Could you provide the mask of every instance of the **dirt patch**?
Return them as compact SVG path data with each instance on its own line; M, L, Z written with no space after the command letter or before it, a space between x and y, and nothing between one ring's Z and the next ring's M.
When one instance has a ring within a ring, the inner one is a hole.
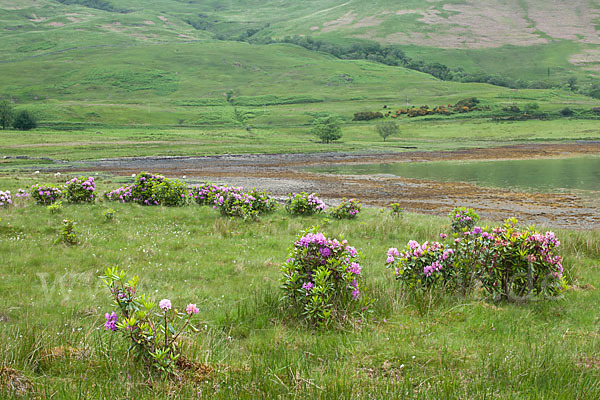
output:
M155 25L155 23L153 21L147 20L142 22L145 24L148 25Z
M600 227L600 210L589 205L576 195L561 193L529 193L479 187L473 184L458 182L442 182L386 176L363 176L319 174L306 171L305 167L341 164L387 163L425 161L464 160L485 160L562 157L590 154L600 155L600 142L543 145L537 144L443 152L423 152L352 154L342 153L255 155L231 155L204 157L155 157L100 160L79 168L75 165L72 169L102 171L127 176L146 170L176 177L186 176L186 181L194 183L206 181L237 186L255 187L269 191L276 197L283 198L290 192L309 191L317 192L330 205L337 204L342 197L356 198L368 205L380 207L396 202L408 211L446 216L455 206L467 206L475 208L482 217L500 221L513 215L524 223L586 229Z
M560 0L544 0L544 7L529 7L528 14L529 18L536 23L536 28L550 36L557 39L564 39L596 44L600 44L600 36L596 30L594 20L598 18L599 12L596 8L592 8L589 1L585 0L573 0L569 1L567 7L564 1Z
M526 46L547 43L552 39L566 39L586 43L600 43L600 36L594 27L600 11L592 6L588 0L575 0L566 6L563 0L548 0L539 5L530 0L525 4L518 0L492 0L483 2L474 0L468 0L458 4L430 5L418 10L410 9L396 10L395 15L421 14L418 21L424 25L418 30L412 31L395 32L385 37L382 41L388 43L403 43L442 48L491 48L505 45ZM376 31L366 35L374 38L378 36Z
M21 0L17 1L13 0L0 0L0 9L11 10L17 10L29 8L34 7L38 7L42 5L42 1L38 0Z
M357 16L357 14L354 10L350 10L345 14L335 20L326 22L323 25L322 32L326 33L327 32L335 31L345 26L347 26L353 23Z
M380 25L384 20L384 19L373 16L369 16L362 19L353 25L354 28L372 27Z
M581 67L587 70L600 72L600 50L593 49L589 49L580 53L573 55L569 58L569 62L574 65Z
M32 17L29 18L30 21L38 23L43 22L47 20L47 18L43 17L39 17L35 14L33 14Z
M65 24L61 22L52 22L47 24L48 26L57 27L61 27L65 26Z
M167 22L167 18L163 16L157 16L157 18L164 22Z
M408 39L415 44L444 48L478 48L497 47L508 44L521 46L545 43L546 39L541 38L535 34L535 29L525 17L519 6L513 2L507 2L491 1L486 3L469 1L464 4L444 4L442 11L432 7L423 12L419 22L436 27L429 33L409 32ZM386 41L394 40L394 34L387 36Z

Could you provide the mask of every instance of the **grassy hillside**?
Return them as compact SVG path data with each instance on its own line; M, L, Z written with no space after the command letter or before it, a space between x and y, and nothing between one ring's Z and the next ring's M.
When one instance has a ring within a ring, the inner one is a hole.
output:
M125 46L181 42L214 38L263 40L269 38L279 40L288 35L307 35L332 43L351 43L358 40L400 45L409 56L428 62L442 62L451 67L462 67L469 73L479 72L504 75L513 79L546 80L556 85L565 83L568 77L575 76L587 86L598 74L600 37L596 30L599 9L597 2L578 1L565 8L559 1L524 0L507 2L498 0L484 2L447 0L424 2L415 0L405 1L400 5L393 1L336 0L293 2L242 0L214 1L186 0L158 0L143 2L124 0L29 0L18 3L2 0L0 4L0 22L4 27L1 48L4 60L17 60L72 48Z
M428 104L432 105L454 103L462 98L475 96L495 106L512 103L522 104L532 101L539 101L544 108L554 109L566 105L588 109L596 103L590 98L559 90L513 90L482 84L465 84L440 81L428 75L398 67L391 67L367 61L346 61L291 45L253 45L237 42L207 41L175 44L150 44L103 48L80 48L33 58L4 63L5 72L0 78L2 94L36 111L43 122L64 121L93 123L165 125L236 125L233 106L240 107L254 124L304 124L314 117L307 113L328 111L349 120L356 111L379 110L386 104L391 108L403 106ZM227 103L225 95L230 90L233 94L232 104Z

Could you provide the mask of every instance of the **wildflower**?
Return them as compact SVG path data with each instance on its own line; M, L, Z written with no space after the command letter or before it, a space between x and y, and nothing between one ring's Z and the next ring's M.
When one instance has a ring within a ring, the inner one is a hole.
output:
M199 310L196 306L196 304L188 304L186 308L186 313L189 315L197 314L199 311Z
M171 301L168 299L164 299L159 302L159 308L163 310L163 311L167 311L171 309L172 308Z

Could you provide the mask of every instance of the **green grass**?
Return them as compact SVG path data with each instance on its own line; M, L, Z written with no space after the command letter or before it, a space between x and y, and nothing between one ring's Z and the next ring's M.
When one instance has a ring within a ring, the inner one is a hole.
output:
M64 205L61 214L51 214L46 208L30 204L0 211L0 251L2 255L0 291L0 365L17 369L32 381L43 398L165 398L169 397L232 398L388 398L400 395L410 398L568 398L595 399L600 395L597 365L599 292L585 285L597 286L600 232L558 231L568 272L575 286L588 289L568 291L562 299L521 304L491 303L479 291L467 298L439 298L435 304L419 303L407 298L384 265L386 248L403 246L408 240L433 240L448 227L447 219L410 214L398 219L368 208L354 221L325 221L323 217L291 218L281 210L252 224L223 218L209 207L153 208L127 204L97 203L93 205ZM287 318L277 304L279 268L298 232L317 223L331 236L343 236L361 251L368 295L377 300L367 321L327 332L308 329ZM161 379L126 356L127 343L103 330L104 312L111 310L107 293L97 278L107 265L118 265L141 278L140 290L157 300L168 298L178 305L194 302L200 306L200 330L184 342L190 357L213 366L217 371L202 384L186 378L182 384ZM80 244L71 248L55 242L63 218L75 219ZM31 179L17 174L2 174L0 184L5 189L29 186ZM119 185L108 177L97 177L100 191ZM116 210L115 221L106 222L102 214L109 207ZM55 355L59 346L75 348L71 355ZM54 181L53 176L40 176L43 181Z
M451 150L480 147L490 147L509 144L537 142L566 142L578 140L599 140L600 136L596 128L597 122L593 120L571 120L565 119L546 121L505 122L499 123L483 119L455 119L431 120L423 119L403 120L400 124L400 134L389 137L384 143L375 129L376 122L346 123L342 126L342 140L326 145L310 134L309 115L298 113L296 120L288 119L280 121L281 126L271 127L268 123L270 114L258 117L251 123L254 128L249 132L238 127L174 128L136 128L118 129L101 127L79 131L62 131L39 129L30 132L8 131L2 132L3 144L2 155L10 158L0 160L0 169L12 168L43 163L48 164L47 160L26 160L13 158L19 156L76 161L115 157L238 154L308 153L337 151L346 152L388 152L407 151L406 147L422 151Z

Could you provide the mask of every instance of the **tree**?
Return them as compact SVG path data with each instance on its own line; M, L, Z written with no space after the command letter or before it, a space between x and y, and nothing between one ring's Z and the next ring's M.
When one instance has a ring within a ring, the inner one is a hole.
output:
M576 86L577 80L577 78L575 77L569 77L567 81L567 85L568 85L570 90L572 91L576 91L577 89L577 84Z
M340 124L339 120L336 117L330 116L315 119L311 131L311 133L315 135L320 138L323 143L329 143L336 140L340 139L342 136Z
M0 101L0 123L2 126L3 131L5 128L11 124L14 114L13 108L11 104L8 100L4 100Z
M398 124L394 121L383 121L376 125L376 129L379 134L383 139L384 143L388 136L390 136L399 132L399 128Z
M36 119L33 114L26 110L21 110L16 116L13 122L13 128L20 130L29 130L37 127L37 123Z

